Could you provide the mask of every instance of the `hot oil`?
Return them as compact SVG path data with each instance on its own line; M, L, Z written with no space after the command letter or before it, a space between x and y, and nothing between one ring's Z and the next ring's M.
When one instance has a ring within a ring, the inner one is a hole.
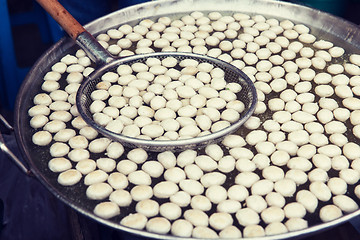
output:
M320 39L329 41L334 43L334 46L339 46L345 49L345 54L339 58L332 58L332 61L328 62L323 70L315 70L316 74L324 71L330 64L340 64L348 61L350 55L354 53L360 53L359 49L340 38L336 37L321 30L310 27L310 33L316 36L318 41ZM307 213L305 218L308 222L310 227L322 223L319 217L319 210L324 206L328 204L332 204L331 200L326 202L319 201L316 212L311 214ZM235 182L235 178L240 172L236 169L227 174L227 180L223 186L228 187L232 186ZM266 112L255 116L260 118L261 125L267 120L272 119L273 112L267 107ZM353 135L351 130L352 126L348 119L345 123L349 130L345 134L349 141L359 142L359 140ZM310 184L309 180L304 184L298 187L293 197L286 197L287 202L291 202L296 201L295 197L297 192L304 189L308 190ZM360 204L360 200L355 196L354 191L356 184L352 185L348 185L348 190L346 194L349 196L359 204ZM269 99L279 98L280 94L273 91L269 94L265 95L265 105L268 106ZM245 138L245 136L252 130L250 130L242 126L236 133ZM337 177L340 172L332 169L328 173L328 177ZM314 102L318 102L319 98L314 91L316 84L312 81L312 88L310 92L316 96ZM342 103L342 99L333 94L332 98L336 100L340 107L344 107ZM172 19L178 19L190 13L185 13L183 14L179 14L168 16ZM255 155L257 152L255 147L247 144L245 148L250 149ZM134 208L134 204L132 204L127 211L121 213L127 214L135 210ZM315 51L320 50L315 48L312 44L303 43L305 47L309 47ZM135 52L137 42L134 42L128 50ZM139 19L139 21L128 22L129 25L134 26L143 19ZM227 148L221 144L223 150L225 155L229 153ZM286 174L289 169L286 165L281 167ZM261 170L257 169L255 173L262 177ZM231 15L235 12L224 12L223 15ZM209 213L217 211L215 206L209 211ZM205 154L203 149L199 149L199 154ZM294 86L288 85L287 89L291 89L294 90ZM152 159L156 159L156 154L151 153ZM235 225L240 229L244 228L235 222ZM244 33L242 28L239 29L238 34ZM116 41L112 40L108 44L116 44ZM160 49L152 47L156 53L156 51L162 51ZM207 49L215 48L206 44ZM158 18L148 18L156 22ZM261 226L266 227L265 223L261 221ZM161 177L154 184L163 180ZM229 39L225 38L224 40L232 41L234 39ZM296 58L300 57L300 53L297 53ZM161 203L164 201L160 199L157 199ZM277 18L279 21L286 20ZM271 17L264 15L267 19ZM266 131L262 126L260 129ZM230 52L223 52L224 53L230 54ZM331 84L332 88L336 86ZM328 137L329 137L329 134L324 134ZM121 214L120 218L125 215ZM210 36L213 32L209 32ZM290 43L294 41L290 39ZM314 166L309 172L315 168ZM288 133L285 133L287 138ZM249 65L254 67L256 65ZM208 12L204 12L206 15ZM277 36L283 36L282 34Z
M71 199L76 203L78 203L87 211L92 212L98 201L89 200L85 195L86 187L81 180L80 183L72 187L59 187L64 191L66 195L70 196L72 195ZM325 34L319 30L315 29L311 29L311 33L320 38L325 40L329 39L346 50L346 54L340 59L333 62L334 63L339 63L348 61L349 55L353 53L359 53L359 49L340 39L332 39L333 36ZM316 212L313 214L309 214L304 218L309 222L309 226L313 226L322 223L318 216L317 218L320 207L331 202L321 203L319 200L319 205ZM115 223L118 224L123 217L130 213L135 212L135 202L131 202L133 203L128 207L121 208L121 214L110 220ZM234 180L239 171L235 169L235 170L227 174L227 182L223 185L229 187L234 184ZM359 142L357 138L352 135L350 120L346 120L346 126L348 127L347 136L350 141ZM271 118L273 113L268 108L266 112L258 116L262 123ZM348 186L347 196L349 196L359 204L360 202L353 192L355 185ZM267 106L270 99L279 97L279 93L272 92L266 96L265 103ZM236 133L244 137L251 131L244 127L240 129ZM338 176L338 171L332 170L328 172L329 177ZM118 162L126 158L126 154L130 149L127 148L123 155L118 159L115 160ZM309 181L303 185L298 187L297 191L304 189L308 189ZM157 154L149 152L149 160L156 160ZM161 177L157 179L153 179L152 186L165 179ZM91 158L96 159L103 156L103 154L95 154L91 153ZM51 181L56 183L57 174L51 173ZM61 80L61 86L62 88L67 84L64 75ZM50 159L52 157L48 154L45 154L45 162L42 166L46 168L46 158ZM253 146L247 145L245 147L252 150L256 155L256 151ZM128 50L134 51L136 48L136 41ZM340 98L334 97L340 106L343 106ZM135 26L141 19L138 21L129 22L130 26ZM176 19L182 16L182 14L178 15L171 15L171 18ZM225 154L228 154L228 150L225 146L221 145ZM295 197L287 198L288 202L295 200ZM199 154L204 154L204 150L199 148ZM261 177L261 171L256 169L256 173ZM113 40L108 43L111 44L115 44L117 40ZM125 189L130 191L132 186L131 184ZM215 204L210 212L216 211ZM73 128L69 122L66 127ZM283 167L284 172L288 170L288 167ZM72 192L78 192L78 195L74 196ZM311 91L314 95L314 84ZM157 199L160 204L164 200ZM289 90L294 88L288 85ZM38 147L42 150L46 148L43 147ZM141 165L139 165L137 169L141 169ZM265 224L260 223L264 228ZM242 229L236 222L235 224ZM152 18L154 21L158 18ZM318 101L319 97L315 99ZM241 33L242 29L238 32ZM157 51L160 49L154 49ZM331 63L327 63L328 66ZM321 71L315 71L318 73Z

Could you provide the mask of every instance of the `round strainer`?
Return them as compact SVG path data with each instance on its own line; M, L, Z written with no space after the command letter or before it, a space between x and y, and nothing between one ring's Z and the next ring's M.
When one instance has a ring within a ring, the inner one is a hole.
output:
M191 148L199 148L219 141L227 135L234 132L251 116L255 109L257 100L256 90L252 81L239 69L221 60L202 55L189 53L170 53L162 52L148 54L131 56L116 60L112 62L104 67L100 68L92 74L83 82L78 91L76 102L78 110L85 122L102 134L129 147L139 147L147 150L159 152L169 150L174 151L178 151ZM176 58L179 62L185 59L192 59L202 63L208 63L218 68L222 69L225 73L225 81L229 83L234 82L240 84L242 88L237 94L237 100L240 100L245 105L245 109L240 115L239 119L228 127L213 133L207 135L189 139L173 140L147 140L130 137L110 131L103 126L99 125L94 121L93 116L89 109L92 102L91 93L96 90L96 86L101 80L101 76L110 70L116 72L116 68L120 65L131 65L138 62L145 63L148 58L155 58L162 60L168 57Z
M174 151L178 151L190 148L199 148L219 141L225 136L237 130L251 115L254 112L257 101L256 90L253 83L243 72L232 65L221 60L202 55L187 53L178 53L168 52L145 54L119 58L114 57L101 46L97 40L76 21L57 0L37 0L38 3L50 14L90 57L96 63L98 67L82 84L78 90L76 98L76 104L79 112L86 123L102 134L129 147L139 147L151 151L159 152L169 150ZM237 95L237 99L241 101L245 106L244 110L241 114L239 119L228 127L213 133L203 136L189 139L173 140L146 140L130 137L112 132L95 122L89 109L92 101L91 94L96 88L96 84L101 80L101 76L107 72L116 71L117 67L121 65L130 65L136 62L144 63L149 58L156 58L161 60L169 57L173 57L180 61L186 59L194 59L200 63L203 62L209 63L215 67L221 68L225 73L225 82L235 82L241 85L242 89Z

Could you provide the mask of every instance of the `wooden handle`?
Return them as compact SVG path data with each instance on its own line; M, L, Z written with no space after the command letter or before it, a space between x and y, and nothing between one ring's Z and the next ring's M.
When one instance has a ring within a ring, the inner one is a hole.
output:
M80 34L86 31L83 27L57 0L36 0L44 9L44 10L48 12L61 27L69 34L72 39L76 40L79 34Z

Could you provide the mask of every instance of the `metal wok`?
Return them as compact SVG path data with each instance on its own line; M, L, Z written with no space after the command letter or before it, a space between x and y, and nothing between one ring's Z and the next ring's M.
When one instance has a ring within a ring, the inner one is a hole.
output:
M194 11L202 11L241 12L253 15L258 14L279 19L288 19L298 23L302 23L312 28L312 32L318 37L336 42L340 46L351 52L360 53L360 29L356 26L339 18L305 7L284 2L273 1L233 0L184 0L180 1L172 0L168 1L155 1L137 5L123 9L98 19L85 26L88 31L95 35L122 24L153 17L177 15ZM180 239L173 236L156 234L125 227L119 224L120 218L109 220L102 219L93 214L93 209L97 202L87 199L85 193L86 187L82 182L70 187L63 187L57 183L57 174L50 171L47 164L51 157L47 148L35 146L31 140L32 134L36 131L29 126L28 109L33 105L32 98L41 91L42 78L46 72L50 70L51 66L68 53L73 52L78 48L70 38L63 38L49 49L35 64L24 81L17 97L15 112L15 134L22 154L30 167L31 172L58 198L81 213L97 221L113 228L147 237L162 239ZM308 219L309 228L302 230L274 236L267 236L260 239L282 239L303 237L343 223L360 214L360 210L327 223L320 223L319 219ZM354 196L349 196L353 198L359 205L359 200ZM122 210L122 214L126 214L126 209Z

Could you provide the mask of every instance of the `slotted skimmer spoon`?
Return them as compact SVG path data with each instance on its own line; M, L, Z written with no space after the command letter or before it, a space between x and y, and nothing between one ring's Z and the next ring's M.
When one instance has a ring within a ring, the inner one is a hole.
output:
M96 63L97 68L81 85L78 90L76 98L76 104L79 113L87 124L102 134L129 147L139 147L151 151L159 152L168 150L173 151L179 151L187 149L201 148L207 145L221 141L227 135L236 131L253 113L255 109L257 101L257 96L255 86L248 76L239 69L232 65L221 60L207 56L191 53L169 52L161 52L135 55L124 57L116 57L112 55L98 43L98 41L88 32L84 28L57 0L36 0L60 25L79 46L88 54L89 58ZM91 93L96 90L96 86L101 80L101 76L108 72L116 71L117 67L121 65L131 65L134 63L145 63L148 58L156 58L161 60L170 57L176 58L179 62L185 59L193 59L201 63L209 63L215 67L221 68L225 73L225 81L239 83L242 87L241 91L237 93L237 100L241 101L245 106L244 111L240 114L240 118L229 126L223 129L207 135L187 139L175 140L148 140L137 138L127 136L110 131L103 126L95 122L90 111L90 106L92 102Z

